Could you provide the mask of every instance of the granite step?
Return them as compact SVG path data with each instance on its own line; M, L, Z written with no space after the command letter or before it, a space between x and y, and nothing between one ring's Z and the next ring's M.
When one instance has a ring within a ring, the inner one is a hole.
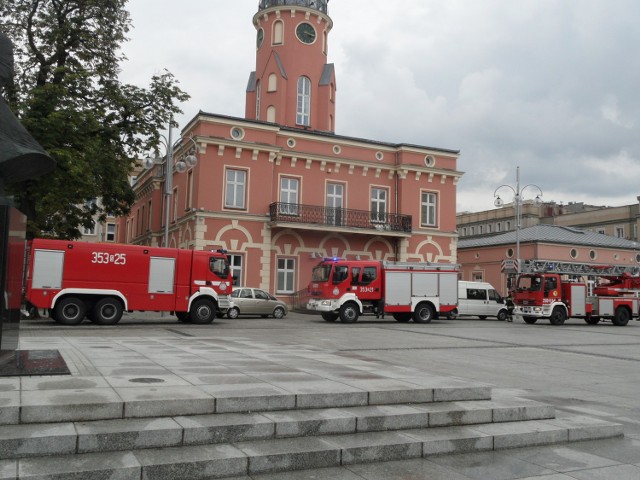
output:
M18 397L9 397L0 404L0 425L31 423L50 423L143 418L167 417L191 415L291 410L317 408L336 408L375 405L442 402L491 399L491 387L484 385L469 384L453 379L449 383L440 381L433 385L396 381L374 385L364 382L358 386L342 385L338 388L327 389L325 384L307 384L301 382L286 389L273 386L219 385L199 388L195 386L150 386L135 388L105 388L50 390L23 390Z
M295 437L307 437L334 434L350 434L398 430L549 419L555 417L553 406L523 399L512 399L361 406L353 407L254 412L241 414L229 413L151 418L120 419L79 422L10 425L0 426L0 459L36 456L74 454L184 446L205 445Z
M130 450L106 453L93 453L0 460L0 479L63 480L81 479L88 480L109 478L123 480L134 479L157 480L187 478L191 480L232 477L364 463L417 458L443 454L497 450L514 447L535 446L618 436L622 434L621 425L581 416L564 415L560 418L471 425L405 429L395 431L369 432L294 438L282 438L218 444Z

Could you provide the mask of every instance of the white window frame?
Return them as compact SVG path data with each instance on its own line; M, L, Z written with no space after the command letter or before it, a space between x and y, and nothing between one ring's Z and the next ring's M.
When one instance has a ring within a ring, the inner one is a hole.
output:
M261 97L261 82L259 79L256 83L256 120L260 120Z
M276 260L277 269L276 288L277 293L282 294L290 294L295 292L296 259L291 257L281 257Z
M114 223L107 223L106 226L106 230L105 241L110 242L115 242L116 238L116 224Z
M437 198L438 194L434 192L422 191L421 194L421 216L420 220L422 228L423 227L433 228L437 227Z
M239 254L228 254L230 269L233 279L234 277L233 284L235 286L242 286L243 272L243 255Z
M300 181L298 178L290 177L281 177L280 184L280 200L281 204L279 213L286 215L299 216L299 189ZM288 205L281 205L286 204Z
M229 168L225 172L225 198L224 202L225 208L236 209L246 209L247 176L247 170ZM233 178L230 178L229 174L233 174ZM231 195L231 202L229 202L229 195Z
M370 199L371 221L375 223L385 223L387 216L387 207L388 189L379 187L371 187Z
M311 81L307 76L302 76L298 79L297 88L297 106L296 125L310 126L311 95Z

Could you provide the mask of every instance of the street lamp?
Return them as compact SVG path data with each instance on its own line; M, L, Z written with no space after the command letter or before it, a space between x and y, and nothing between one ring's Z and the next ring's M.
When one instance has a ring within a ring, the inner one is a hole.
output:
M542 204L542 199L543 193L540 187L534 184L528 184L520 188L520 175L519 171L520 167L518 165L516 173L516 186L515 188L509 185L500 185L494 192L494 205L497 207L504 207L504 202L497 193L501 188L505 187L511 190L514 195L515 216L516 226L516 272L520 272L520 244L519 233L521 226L521 208L523 201L523 193L527 188L532 187L537 188L539 192L534 199L534 203L538 206Z
M147 157L142 162L143 167L148 170L159 164L165 164L165 217L164 240L164 246L168 248L169 234L170 210L170 200L173 193L173 166L177 173L183 173L189 168L197 165L197 143L190 137L179 138L174 145L172 142L172 118L169 123L168 138L160 135L164 142L160 142L166 147L166 154L165 158L157 158ZM175 151L182 145L183 140L189 140L193 144L191 148L174 163L173 159Z

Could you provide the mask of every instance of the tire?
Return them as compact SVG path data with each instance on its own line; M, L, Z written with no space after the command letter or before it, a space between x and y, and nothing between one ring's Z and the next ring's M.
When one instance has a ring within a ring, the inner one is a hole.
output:
M215 303L213 301L206 299L201 299L193 302L192 306L189 313L192 323L197 324L211 324L216 316L217 311Z
M424 323L422 324L430 323L434 317L435 313L433 307L429 304L423 303L418 305L416 309L413 313L412 318L415 323Z
M48 309L49 318L53 320L55 323L59 323L55 311L55 309Z
M189 313L187 312L176 312L176 316L178 320L179 321L185 323L189 323L190 321Z
M282 318L286 315L285 311L282 307L278 307L274 310L273 315L273 317L277 319L281 319Z
M457 308L446 314L446 318L452 320L456 319L458 316L458 312Z
M321 315L323 319L327 322L335 322L339 317L339 315L334 313L326 312L322 312Z
M567 317L566 314L565 310L561 307L555 307L553 310L549 319L551 325L556 325L554 326L563 325L565 322Z
M485 315L478 315L478 318L482 320L484 320L488 317Z
M409 313L393 313L393 318L398 322L402 323L406 323L410 321L411 319L411 314Z
M343 305L340 309L339 317L342 323L354 323L358 320L359 314L359 310L357 305L352 302L348 302Z
M530 324L535 324L537 321L537 317L525 316L523 316L523 319L525 323Z
M508 312L505 310L500 310L497 315L497 320L502 321L506 321L508 316Z
M58 302L55 308L55 317L60 324L65 325L77 325L82 322L86 314L86 305L80 298L74 297L67 297Z
M231 307L227 312L227 317L231 319L237 319L240 313L238 308L236 307Z
M584 320L587 324L591 325L595 325L599 323L601 319L598 317L587 316Z
M629 321L631 316L628 308L621 306L616 309L614 317L612 319L612 323L616 326L626 326Z
M123 306L121 301L114 297L106 297L97 301L92 310L92 321L99 325L115 325L121 320L123 313Z

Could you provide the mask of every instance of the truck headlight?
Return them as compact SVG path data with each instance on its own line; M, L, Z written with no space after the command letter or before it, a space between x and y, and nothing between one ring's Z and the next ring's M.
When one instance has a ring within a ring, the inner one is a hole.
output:
M324 306L329 306L331 305L331 301L329 300L323 300L321 304Z

